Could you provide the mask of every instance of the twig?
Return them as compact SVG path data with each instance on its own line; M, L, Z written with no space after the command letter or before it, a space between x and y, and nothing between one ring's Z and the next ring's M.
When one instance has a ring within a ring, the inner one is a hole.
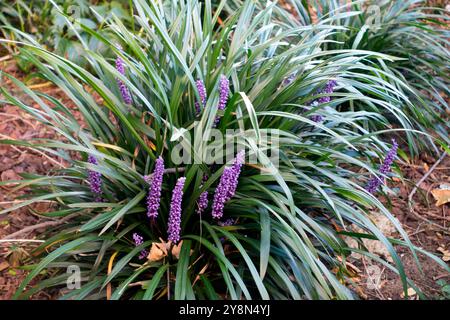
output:
M446 228L438 224L423 217L417 213L415 212L413 208L410 208L410 209L409 213L413 215L416 219L421 220L430 225L430 227L434 227L438 229L434 231L439 231L448 234L450 234L450 231Z
M408 237L411 238L411 237L421 233L427 231L426 229L420 229L410 234L408 234Z
M129 284L128 287L132 287L141 286L145 284L145 281L137 281L139 282L134 282Z
M23 115L18 115L6 113L0 112L0 116L8 118L10 118L10 120L6 120L1 122L0 124L2 124L8 122L12 120L20 120L25 123L27 124L34 129L35 129L35 125L28 121L24 119Z
M446 207L444 206L442 207L443 215L445 218L446 216ZM446 228L446 220L444 220L444 228Z
M434 279L435 281L440 279L450 277L448 273L446 273L433 277L433 281Z
M64 165L63 165L52 158L48 155L41 151L35 148L26 146L21 146L19 147L28 148L33 151L36 152L41 155L48 159L50 161L56 164L62 168L65 168ZM16 141L18 141L18 140L13 138L6 135L0 134L0 138L5 139ZM14 145L13 147L15 147Z
M411 214L417 219L424 221L429 224L433 226L446 233L450 233L448 230L440 225L429 220L423 217L414 211L414 209L412 206L412 198L416 192L418 188L428 177L432 172L439 164L445 157L448 154L444 151L442 155L440 157L433 165L425 175L418 181L408 197L408 201L409 213Z
M55 221L49 221L34 225L26 227L18 231L8 235L1 240L12 239L22 234L27 233L33 231L37 229L55 226L62 224L77 216L81 214L78 212L69 215L59 220Z
M29 200L15 200L11 201L6 201L0 202L0 205L11 204L16 204L24 202ZM39 200L32 203L57 203L57 201L53 200Z
M404 161L399 160L395 161L402 165L406 167L417 168L422 168L423 170L423 165L417 165L408 163ZM450 167L446 167L448 166L444 167L437 167L433 169L435 170L446 170L450 169Z
M416 192L418 188L428 177L432 172L439 164L445 157L447 153L445 151L440 157L433 165L425 175L417 182L415 186L412 190L410 194L408 196L408 203L409 211L412 212L412 204L411 206L413 196Z
M41 83L30 85L29 84L28 88L33 90L42 88L47 87L53 85L53 83L51 82L43 82L45 83Z
M432 213L431 212L427 212L426 214L431 217L435 219L442 220L445 222L446 221L450 221L450 218L445 216L444 214L444 216L440 216Z
M44 240L40 240L26 239L10 239L8 240L0 239L0 243L18 242L33 243L41 243L45 242Z
M0 62L6 61L11 59L13 57L11 55L8 55L4 56L0 58Z

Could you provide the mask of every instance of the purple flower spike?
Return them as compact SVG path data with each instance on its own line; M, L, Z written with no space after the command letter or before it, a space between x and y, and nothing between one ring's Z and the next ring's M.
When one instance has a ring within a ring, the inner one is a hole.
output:
M143 242L143 237L136 233L133 234L133 239L135 243L136 246L138 246L142 244Z
M195 104L196 115L200 114L201 110L200 104L197 102L195 102L194 106Z
M180 241L181 224L181 214L182 208L181 208L183 193L183 189L186 178L182 177L178 179L172 194L172 197L170 207L168 227L168 241L172 241L175 245Z
M228 100L229 94L229 80L223 75L222 74L219 83L219 97L218 110L224 110L226 106ZM219 123L220 118L218 115L215 120L215 124Z
M295 72L291 74L283 80L282 85L285 86L286 86L292 83L296 76L296 72Z
M208 205L208 191L203 191L205 192L202 192L197 202L198 207L197 208L196 212L200 215L201 215ZM206 174L204 174L200 188L204 185L202 184L207 181L208 177Z
M223 74L220 79L219 88L219 101L218 108L219 110L223 110L225 109L229 94L229 81Z
M331 94L334 92L334 88L337 86L337 82L334 80L329 80L325 86L324 88L320 89L315 93L320 94ZM318 98L310 103L311 106L316 106L320 104L327 103L331 101L331 97L329 96L326 96ZM320 115L312 115L310 119L315 122L318 123L318 122L322 122L324 118Z
M156 160L155 168L151 177L143 177L147 182L150 181L150 185L149 192L147 198L147 216L155 220L158 215L158 211L160 204L161 193L162 183L164 171L164 161L161 156Z
M196 211L200 216L207 207L208 205L208 191L203 191L205 192L202 192L198 200L198 204L197 202L198 207Z
M314 115L310 117L311 120L317 123L322 122L323 120L323 116L321 115Z
M124 82L119 79L117 79L117 81L121 95L123 99L126 104L131 104L132 102L131 96L129 91ZM121 57L117 57L115 62L116 64L116 70L121 74L125 76L125 67L124 62Z
M234 219L230 218L224 221L220 221L219 220L218 225L224 227L233 225L235 223Z
M204 84L202 80L198 80L196 81L196 85L200 98L202 107L204 107L206 103L207 94L206 93L206 89ZM200 103L199 102L195 102L196 113L199 114L201 111Z
M212 209L212 215L214 219L219 219L223 216L224 204L226 202L227 198L228 191L231 178L230 179L231 173L231 167L226 167L223 172L218 185L216 188L213 200Z
M120 74L125 75L125 69L124 62L120 56L119 55L116 59L116 69Z
M388 152L381 166L380 167L379 172L383 175L385 175L391 171L391 167L395 158L397 154L398 145L395 139L393 139L392 142L392 146L390 150ZM369 181L365 189L372 194L374 194L377 190L384 182L383 180L376 176L369 180Z
M212 208L212 215L214 219L219 219L223 216L224 204L230 199L234 196L237 187L239 175L240 175L242 165L244 162L244 152L240 151L236 157L232 166L230 167L226 167L223 172L221 178L217 187L215 191Z
M232 198L235 194L237 187L238 183L238 179L240 175L242 165L243 165L245 159L244 158L244 152L242 149L237 155L234 161L232 169L232 175L230 181L230 186L228 190L227 197L227 201Z
M135 246L140 246L143 242L143 237L136 233L133 233L133 239L135 243ZM148 256L148 251L144 249L140 252L139 259L141 260Z
M318 91L318 94L332 94L334 91L334 89L337 84L338 83L334 80L329 80L323 89ZM326 103L331 101L331 99L329 96L325 96L317 99L317 100L319 104Z
M90 186L91 192L95 194L95 201L97 202L101 202L102 200L102 196L101 198L102 191L101 187L102 183L101 177L101 173L98 172L93 170L88 170L88 178ZM97 160L94 156L90 155L88 157L88 161L89 163L94 165L98 165L98 161Z

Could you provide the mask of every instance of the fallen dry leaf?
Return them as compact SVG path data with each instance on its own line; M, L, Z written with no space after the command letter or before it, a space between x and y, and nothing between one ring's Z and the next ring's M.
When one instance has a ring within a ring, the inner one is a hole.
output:
M151 247L150 252L147 258L151 261L158 261L162 259L167 256L167 244L164 242L159 243L155 242L153 242Z
M436 206L440 206L449 202L450 202L450 189L432 189L431 192L437 202L436 201Z
M437 251L438 251L442 253L443 255L442 260L446 262L450 261L450 251L448 250L443 249L445 248L439 247L438 246Z
M200 275L204 274L204 273L207 269L209 265L208 262L200 271L196 277L193 283L194 286L196 282L200 279Z
M0 272L8 268L9 268L9 263L5 261L1 263L0 264Z
M174 245L171 251L172 255L176 257L178 260L179 258L179 256L181 249L183 241L179 241L181 242L177 245Z
M10 169L1 173L0 177L1 181L18 180L22 179L21 178L14 170Z
M408 296L411 297L417 294L415 290L412 288L408 288L407 291ZM402 298L406 297L405 296L404 292L402 292L401 295Z
M371 213L370 218L382 233L387 236L391 236L395 235L397 231L394 225L389 218L382 214L375 211ZM389 262L393 262L393 259L385 245L381 242L377 240L363 239L364 245L370 253L385 257ZM350 237L344 237L344 240L350 248L358 248L359 244L354 238ZM351 257L355 259L359 260L363 257L360 253L352 252ZM365 231L355 225L351 226L352 231L363 233Z
M180 243L176 245L172 245L171 241L166 242L162 239L160 238L161 242L157 243L157 242L152 243L152 244L149 255L147 257L148 260L153 261L158 261L169 255L168 254L169 250L170 250L171 254L177 259L179 259L179 256L181 249L183 241L180 241ZM193 251L194 250L191 250L190 255L192 255Z

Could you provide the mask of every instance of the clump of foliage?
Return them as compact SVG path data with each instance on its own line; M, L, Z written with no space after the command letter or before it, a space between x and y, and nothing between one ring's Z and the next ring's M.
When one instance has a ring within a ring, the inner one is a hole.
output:
M101 33L105 36L113 36L104 29L104 22L114 15L119 18L126 24L132 24L128 5L129 1L112 1L72 0L68 1L58 0L34 1L27 2L18 0L8 0L0 5L0 29L3 38L14 40L24 40L42 45L56 53L66 57L71 61L83 66L87 66L83 42L91 50L103 55L109 55L108 47L94 37L84 32L78 23L79 22ZM28 71L33 65L17 52L14 44L10 43L7 47L14 55L18 64L23 70Z
M382 68L372 75L382 77L411 101L398 106L407 116L414 129L436 133L445 145L450 144L449 135L450 123L449 119L450 109L448 102L450 82L449 61L450 55L448 38L450 34L448 27L449 16L442 7L432 7L425 0L391 1L376 1L368 0L351 2L340 0L321 0L308 3L298 0L286 0L291 11L279 6L276 13L277 18L283 23L294 27L316 23L329 23L338 27L323 45L324 50L340 50L344 49L361 50L383 53L395 58L381 63ZM419 145L438 151L438 147L431 138L419 139ZM385 111L374 106L364 106L364 110L368 110L383 113ZM408 144L413 152L419 151L411 137ZM386 114L392 124L398 123L398 119ZM367 66L377 62L375 58L366 60ZM239 6L241 1L235 0L230 9ZM394 82L394 78L402 79L402 83ZM379 94L375 91L369 94L376 96ZM264 4L260 2L261 9Z
M441 260L413 246L397 221L374 195L365 189L370 177L385 178L395 153L391 151L381 171L373 168L368 160L384 160L390 146L381 141L373 128L391 125L384 113L391 113L408 133L411 128L409 118L398 106L411 103L400 90L404 82L393 74L387 80L382 69L393 57L377 52L354 50L322 50L328 39L341 30L332 19L308 26L289 26L278 20L276 2L259 10L254 1L245 1L239 9L227 14L223 11L226 1L222 1L213 8L210 1L155 1L134 0L136 34L115 15L104 24L113 35L110 39L84 23L79 24L82 31L109 48L117 58L110 59L94 52L82 41L91 72L64 57L32 43L23 43L22 54L36 66L41 76L61 88L84 116L85 126L79 124L68 107L48 95L32 91L15 78L6 74L39 108L20 100L1 88L8 102L17 105L57 132L62 139L21 142L4 140L0 143L26 145L65 159L70 166L41 176L24 174L18 188L31 187L32 197L0 213L4 214L41 200L55 200L59 208L43 215L64 218L66 223L50 230L45 242L33 252L32 269L16 293L16 298L25 298L44 287L65 287L67 266L76 265L81 269L82 288L63 292L62 299L156 299L160 298L187 299L353 299L356 295L345 285L351 282L346 262L352 251L365 255L398 273L406 288L411 286L421 293L407 277L394 245L407 246L415 255L419 250L449 270ZM208 164L202 161L200 150L234 141L245 153L232 152L234 160L231 164ZM369 218L373 209L389 217L403 239L387 239ZM367 251L361 242L363 238L377 239L385 245L393 259L392 264ZM264 152L274 146L262 143L261 135L268 131L277 133L278 166ZM173 156L180 144L200 161L178 164ZM29 282L45 270L53 275L31 287ZM212 127L220 130L227 138L218 142L212 136ZM356 239L361 247L351 249L344 240L344 236ZM201 142L191 143L188 134L203 137ZM247 161L250 154L258 160L256 165ZM351 232L354 224L366 233ZM358 110L348 107L357 104L368 108Z

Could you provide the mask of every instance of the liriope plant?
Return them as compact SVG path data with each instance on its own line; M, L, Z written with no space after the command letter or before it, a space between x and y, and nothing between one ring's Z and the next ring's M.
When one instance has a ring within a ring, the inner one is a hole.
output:
M329 41L323 44L324 50L346 49L367 50L387 54L397 58L383 63L379 76L383 77L405 95L412 102L398 105L408 116L416 129L436 133L445 144L449 144L449 123L448 116L450 111L448 101L450 82L448 61L450 57L449 44L448 16L443 8L429 7L426 0L393 1L389 0L383 1L361 0L357 1L325 0L315 1L307 3L299 0L287 0L287 6L278 6L275 14L278 21L283 24L294 28L303 25L327 23L340 27L328 37ZM426 148L430 147L437 151L436 143L430 138L424 138L420 144ZM242 4L241 0L234 0L227 7L232 10ZM383 109L363 106L362 109L383 113ZM409 140L411 151L417 152L417 146ZM259 10L263 10L265 1L257 1ZM365 61L370 66L373 61ZM403 81L397 82L397 78ZM391 118L391 122L397 122Z
M132 28L129 24L130 18L128 14L128 0L110 1L75 0L63 1L59 0L33 1L10 0L3 1L0 7L0 37L15 40L24 40L38 43L82 66L86 66L85 55L82 44L103 55L108 55L108 48L101 42L83 32L79 26L75 25L70 21L79 20L97 31L102 32L104 20L114 14ZM22 71L29 72L31 66L16 50L12 42L7 48L14 57ZM96 15L91 12L90 8L94 8Z
M397 105L408 101L405 96L381 76L366 76L382 66L363 63L368 59L390 60L390 56L366 51L347 50L321 51L323 44L336 27L327 24L289 28L272 18L275 2L258 12L254 2L249 0L233 14L223 14L224 0L213 10L210 1L202 3L193 0L159 2L134 0L136 34L126 28L119 19L111 19L106 25L115 36L113 41L82 24L83 30L110 47L116 58L112 60L91 52L88 58L92 72L35 44L21 43L22 51L35 65L41 77L58 85L83 115L84 124L78 123L68 107L53 97L31 90L12 76L3 74L40 107L34 107L1 88L6 101L27 111L58 134L59 140L12 141L2 140L2 144L17 144L35 148L65 160L70 165L42 176L24 174L16 189L30 187L32 194L20 203L0 212L4 214L42 200L55 200L56 210L41 215L64 219L65 223L47 231L44 243L33 252L29 274L18 289L15 298L25 298L44 288L61 288L61 299L350 299L357 297L346 285L351 281L345 264L352 251L366 255L398 273L406 290L409 285L420 291L407 277L394 245L402 245L428 255L444 268L449 268L441 260L413 246L397 221L374 195L389 171L395 152L379 138L380 132L371 131L368 121L390 126L388 119L379 113L336 108L356 102L387 109L404 125L399 131L411 131L410 121ZM399 231L402 239L388 239L372 222L368 213L377 210L388 217ZM362 238L376 238L385 245L393 259L392 264L367 251L361 243ZM67 268L74 265L80 269L81 288L66 290ZM371 166L368 159L383 158L387 157L379 170ZM353 249L344 242L344 236L358 240L361 246ZM352 232L352 225L360 227L365 233ZM37 276L42 277L33 287L29 284ZM214 161L208 163L204 157L207 152ZM188 154L192 161L178 161ZM274 134L272 139L264 139L265 133ZM219 162L225 155L229 156L227 163Z
M420 0L411 0L407 1L387 1L380 3L369 1L355 4L355 10L361 11L361 15L339 21L348 27L348 31L336 37L343 44L331 45L331 48L351 48L375 51L395 56L401 59L386 64L385 69L404 81L413 90L407 90L403 87L399 87L410 99L415 108L407 108L408 116L415 121L421 130L429 130L438 134L445 143L449 143L450 122L448 118L450 110L447 99L450 93L450 75L448 63L450 58L449 43L448 39L450 34L448 28L449 16L445 13L445 9L428 7L426 1Z

